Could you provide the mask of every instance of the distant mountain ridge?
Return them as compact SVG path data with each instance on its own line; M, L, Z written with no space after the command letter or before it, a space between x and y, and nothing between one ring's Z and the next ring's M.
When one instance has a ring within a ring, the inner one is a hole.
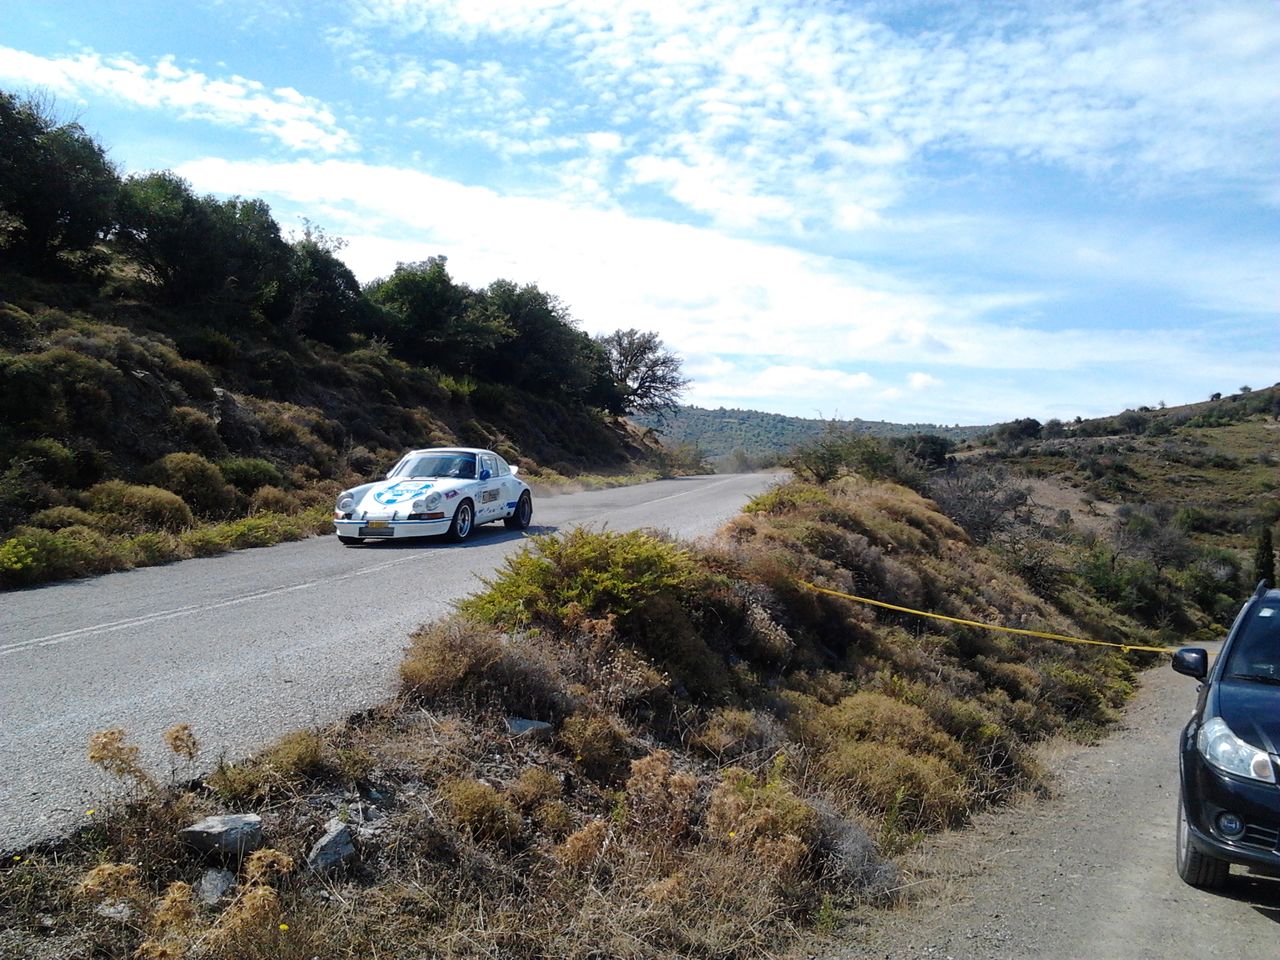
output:
M729 456L740 450L753 459L784 454L796 446L820 436L831 424L859 433L881 437L900 437L923 433L945 437L957 442L974 439L993 430L991 425L965 426L945 426L927 423L897 423L861 419L839 420L810 419L760 411L732 408L711 409L683 405L663 419L652 416L635 416L630 419L639 426L655 429L667 444L695 444L711 459Z

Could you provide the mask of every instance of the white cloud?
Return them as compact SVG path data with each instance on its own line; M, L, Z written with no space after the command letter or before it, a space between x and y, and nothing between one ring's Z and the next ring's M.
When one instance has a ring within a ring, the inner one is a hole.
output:
M9 83L44 87L55 93L69 96L102 95L139 107L168 110L184 120L203 120L222 126L244 128L273 139L292 150L331 154L351 151L355 146L352 136L340 126L332 112L320 102L288 87L267 89L262 83L235 75L225 78L212 78L199 71L178 66L173 57L162 57L151 66L129 56L104 57L92 51L64 57L43 57L6 47L0 47L0 79Z
M924 372L911 372L907 378L907 386L914 391L919 391L934 388L941 385L942 381Z
M351 29L362 36L442 37L483 54L491 42L533 44L523 103L492 116L479 112L460 118L501 144L524 114L550 119L553 127L580 123L582 110L627 132L629 182L609 186L616 197L630 186L660 186L673 200L732 229L767 223L793 230L813 221L851 232L877 226L937 155L957 150L996 162L1040 162L1092 176L1120 177L1130 189L1202 189L1204 173L1270 196L1275 179L1273 145L1280 108L1280 86L1266 80L1280 70L1280 21L1262 0L1131 0L1123 4L1004 6L997 15L983 5L913 11L934 21L890 28L871 7L783 2L757 6L728 0L657 3L638 0L395 0L352 3ZM572 111L555 109L566 75L575 86ZM552 93L531 94L531 80Z

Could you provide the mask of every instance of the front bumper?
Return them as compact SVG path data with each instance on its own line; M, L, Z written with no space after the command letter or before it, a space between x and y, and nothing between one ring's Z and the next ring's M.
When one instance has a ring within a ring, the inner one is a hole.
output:
M339 536L354 538L373 539L398 539L438 535L448 531L451 518L446 518L431 520L381 520L375 519L355 520L334 520L335 530Z
M1205 761L1193 743L1187 745L1185 735L1182 762L1182 789L1191 842L1198 850L1210 856L1270 873L1280 873L1280 786L1235 777L1221 772ZM1224 812L1235 814L1246 824L1243 834L1234 838L1225 836L1217 826L1217 817Z

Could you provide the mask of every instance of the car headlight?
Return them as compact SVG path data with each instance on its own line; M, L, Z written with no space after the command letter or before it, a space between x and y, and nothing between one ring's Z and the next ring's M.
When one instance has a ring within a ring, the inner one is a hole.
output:
M1231 774L1270 783L1276 783L1274 767L1268 754L1236 736L1221 717L1216 717L1201 725L1197 735L1197 747L1202 755L1213 765Z
M421 498L413 502L413 512L420 513L430 511L440 504L442 497L439 492L434 492L423 498Z
M343 494L338 499L336 507L336 511L340 513L344 513L353 512L355 505L354 497L349 494Z

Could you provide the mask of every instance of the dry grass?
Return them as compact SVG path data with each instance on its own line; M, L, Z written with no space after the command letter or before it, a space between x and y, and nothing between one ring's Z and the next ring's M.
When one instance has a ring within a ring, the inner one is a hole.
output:
M827 928L849 907L891 896L896 872L886 859L912 847L921 836L1046 782L1027 745L1057 730L1099 730L1127 695L1133 668L1120 657L944 627L926 633L910 620L802 590L795 577L929 605L956 615L1072 632L1070 615L1009 578L995 559L913 493L848 477L821 489L792 485L772 494L705 554L643 534L543 541L457 616L415 632L401 669L404 697L367 716L327 730L293 734L247 762L219 767L196 794L157 786L119 730L97 742L95 760L137 787L135 799L56 854L0 870L0 893L18 937L62 937L70 956L349 958L377 956L629 958L761 958L782 952L807 928ZM260 812L271 848L247 859L231 902L190 912L190 891L205 866L174 841L177 829L214 810ZM331 817L347 820L357 836L358 859L343 874L322 879L295 867ZM504 720L513 714L552 723L546 740L509 736ZM176 757L188 762L199 750L191 728L174 728L165 738ZM106 920L93 911L105 895L134 905L130 924ZM37 917L44 902L56 904L55 930L41 933ZM522 603L531 582L543 583L537 603Z

